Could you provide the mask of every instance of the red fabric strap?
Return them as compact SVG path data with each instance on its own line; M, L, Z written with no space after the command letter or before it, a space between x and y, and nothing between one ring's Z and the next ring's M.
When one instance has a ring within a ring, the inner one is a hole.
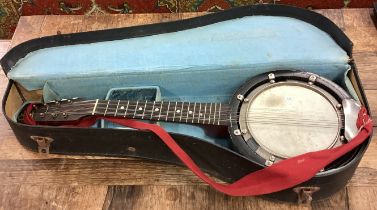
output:
M372 121L367 114L367 110L363 107L360 111L357 126L360 130L357 136L348 143L338 147L304 154L281 161L263 169L249 174L231 184L224 184L218 183L205 174L188 155L163 128L155 124L151 124L129 119L116 118L96 116L85 119L75 124L75 126L82 127L87 127L94 124L97 119L104 119L123 126L141 130L147 130L156 134L187 167L200 178L217 190L226 194L234 196L252 196L266 194L275 192L290 188L306 181L313 177L319 171L335 160L342 156L356 147L366 140L371 133L373 129ZM25 116L25 123L36 126L36 122L27 113ZM29 114L32 109L30 105L26 111Z

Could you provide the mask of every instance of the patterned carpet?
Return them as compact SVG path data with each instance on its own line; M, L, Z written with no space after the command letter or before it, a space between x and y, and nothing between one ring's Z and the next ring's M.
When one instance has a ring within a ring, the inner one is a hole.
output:
M24 0L0 0L0 39L10 39L16 27L17 21L21 15L47 15L51 14L56 15L77 15L81 14L90 15L113 14L138 13L157 13L180 12L186 12L207 11L214 12L235 7L260 3L274 3L294 5L300 7L314 9L332 8L353 7L372 7L373 0L323 0L319 1L313 0L229 0L111 0Z

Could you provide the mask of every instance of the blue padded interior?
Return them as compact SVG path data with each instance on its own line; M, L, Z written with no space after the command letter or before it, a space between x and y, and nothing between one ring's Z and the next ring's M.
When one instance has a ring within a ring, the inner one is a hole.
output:
M250 16L226 21L200 27L176 32L143 37L111 41L55 47L38 50L30 53L16 64L8 74L9 78L16 81L29 90L44 89L45 99L80 97L89 98L105 98L107 93L112 88L154 86L160 87L162 100L172 100L199 102L228 102L233 92L248 79L258 74L274 70L285 69L303 70L313 72L331 79L346 88L347 79L345 73L349 67L347 54L329 35L312 25L297 19L287 17L267 16ZM194 129L189 124L170 127L170 131L180 132L184 130L193 136L205 138L204 134Z

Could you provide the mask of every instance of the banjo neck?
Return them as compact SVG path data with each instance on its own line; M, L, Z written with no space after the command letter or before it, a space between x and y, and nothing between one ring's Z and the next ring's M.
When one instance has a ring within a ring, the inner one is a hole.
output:
M228 125L229 119L229 104L213 103L183 102L159 101L145 101L115 100L96 100L91 114L109 117L126 118L140 119L144 120L161 121L181 123L199 124L222 125Z

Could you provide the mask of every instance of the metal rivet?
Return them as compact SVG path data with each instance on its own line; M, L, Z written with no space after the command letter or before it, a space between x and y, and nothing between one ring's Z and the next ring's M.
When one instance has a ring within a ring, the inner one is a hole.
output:
M268 74L268 79L270 80L274 80L275 79L275 75L273 73L269 73L271 74Z
M342 108L342 104L337 104L336 107L337 109L341 109Z
M234 130L234 135L241 135L241 131L239 129L235 129L237 130Z
M344 143L346 143L347 142L344 136L340 136L340 141Z
M316 81L317 77L315 75L311 75L309 78L309 82L313 83L312 84Z
M248 103L246 102L249 102L249 100L250 99L246 98L245 97L244 102Z
M266 160L265 164L266 166L270 166L274 163L272 161L268 160Z
M136 148L132 147L128 147L127 150L131 152L135 152L136 150Z
M67 113L62 113L63 117L66 118L67 117Z
M238 96L237 94L237 99L241 101L244 99L244 96L240 94Z
M276 158L274 157L276 156L270 156L269 159L270 161L274 162Z
M44 118L45 114L44 113L40 113L39 116L40 118Z
M243 134L245 134L249 131L246 129L242 129L241 132Z
M271 74L268 74L268 78L270 81L270 83L275 83L275 75L273 73L269 73Z

